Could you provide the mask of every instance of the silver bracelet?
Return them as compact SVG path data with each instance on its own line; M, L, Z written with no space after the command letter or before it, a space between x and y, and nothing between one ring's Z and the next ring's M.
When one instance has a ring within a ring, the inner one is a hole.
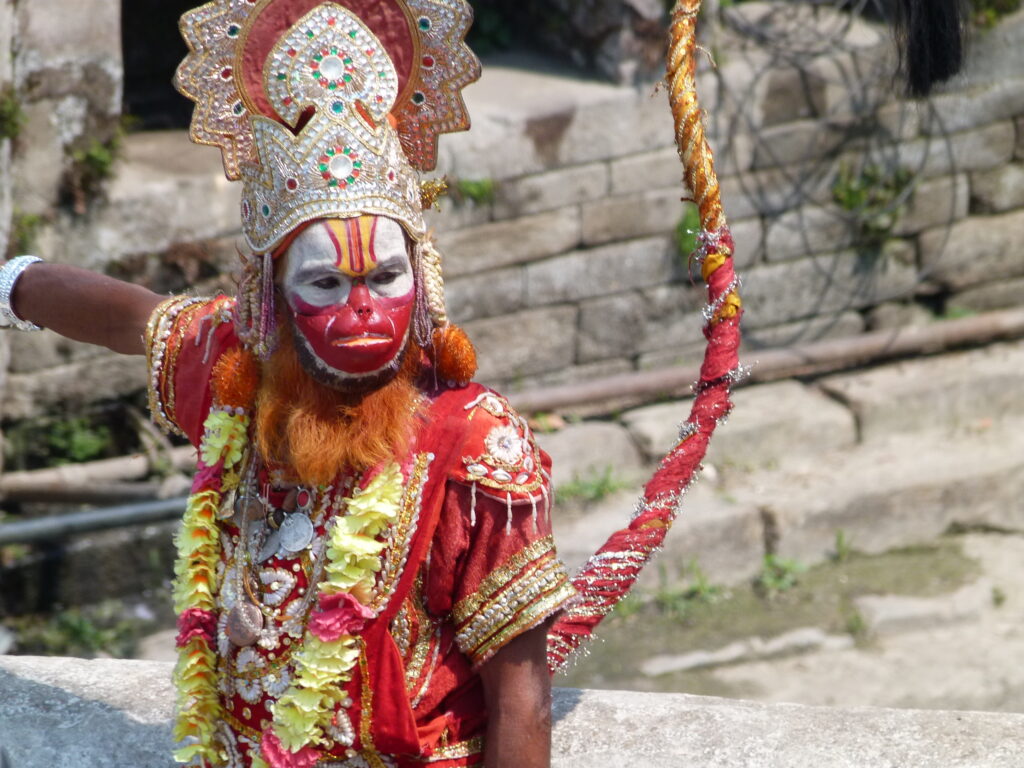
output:
M20 256L6 262L0 269L0 327L7 327L23 331L37 331L44 330L39 326L18 317L14 311L11 302L11 297L15 286L24 271L33 264L43 260L34 256Z

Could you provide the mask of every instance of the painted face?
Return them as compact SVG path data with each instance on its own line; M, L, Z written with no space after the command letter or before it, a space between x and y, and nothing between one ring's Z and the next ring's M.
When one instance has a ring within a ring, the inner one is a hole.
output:
M400 367L408 341L415 296L414 279L404 231L396 221L375 215L351 219L318 221L302 232L288 249L280 285L292 314L293 330L300 356L310 373L321 382L343 390L370 388L393 376Z

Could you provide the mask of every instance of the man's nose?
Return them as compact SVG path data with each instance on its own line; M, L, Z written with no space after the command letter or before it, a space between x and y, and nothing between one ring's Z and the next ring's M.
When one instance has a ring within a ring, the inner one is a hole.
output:
M357 280L352 287L348 303L357 316L361 318L367 319L374 313L371 296L368 288L363 280Z

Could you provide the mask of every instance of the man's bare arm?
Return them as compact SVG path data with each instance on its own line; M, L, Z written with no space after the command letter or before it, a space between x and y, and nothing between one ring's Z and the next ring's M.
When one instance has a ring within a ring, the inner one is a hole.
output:
M551 750L551 681L546 659L548 623L519 636L495 654L480 670L489 717L486 735L485 765L490 768L550 768Z
M99 345L124 354L144 354L144 335L149 316L164 297L138 286L72 266L41 263L35 263L25 270L16 283L12 296L12 306L18 317L35 323L73 340Z

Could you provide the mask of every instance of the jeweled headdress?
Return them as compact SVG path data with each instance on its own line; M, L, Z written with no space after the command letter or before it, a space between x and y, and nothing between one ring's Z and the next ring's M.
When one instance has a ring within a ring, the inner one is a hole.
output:
M438 136L470 127L461 90L480 76L479 62L463 41L473 19L467 0L214 0L183 16L180 29L191 51L177 72L177 89L196 103L191 132L194 142L220 147L228 180L243 182L242 227L250 249L262 258L250 259L243 280L250 286L267 285L273 252L301 225L319 218L347 218L367 214L388 216L400 222L418 246L417 270L425 292L425 311L434 329L447 324L438 257L426 238L419 172L436 168ZM254 290L240 299L244 340L262 354L266 353L268 291ZM429 329L420 329L421 344Z

